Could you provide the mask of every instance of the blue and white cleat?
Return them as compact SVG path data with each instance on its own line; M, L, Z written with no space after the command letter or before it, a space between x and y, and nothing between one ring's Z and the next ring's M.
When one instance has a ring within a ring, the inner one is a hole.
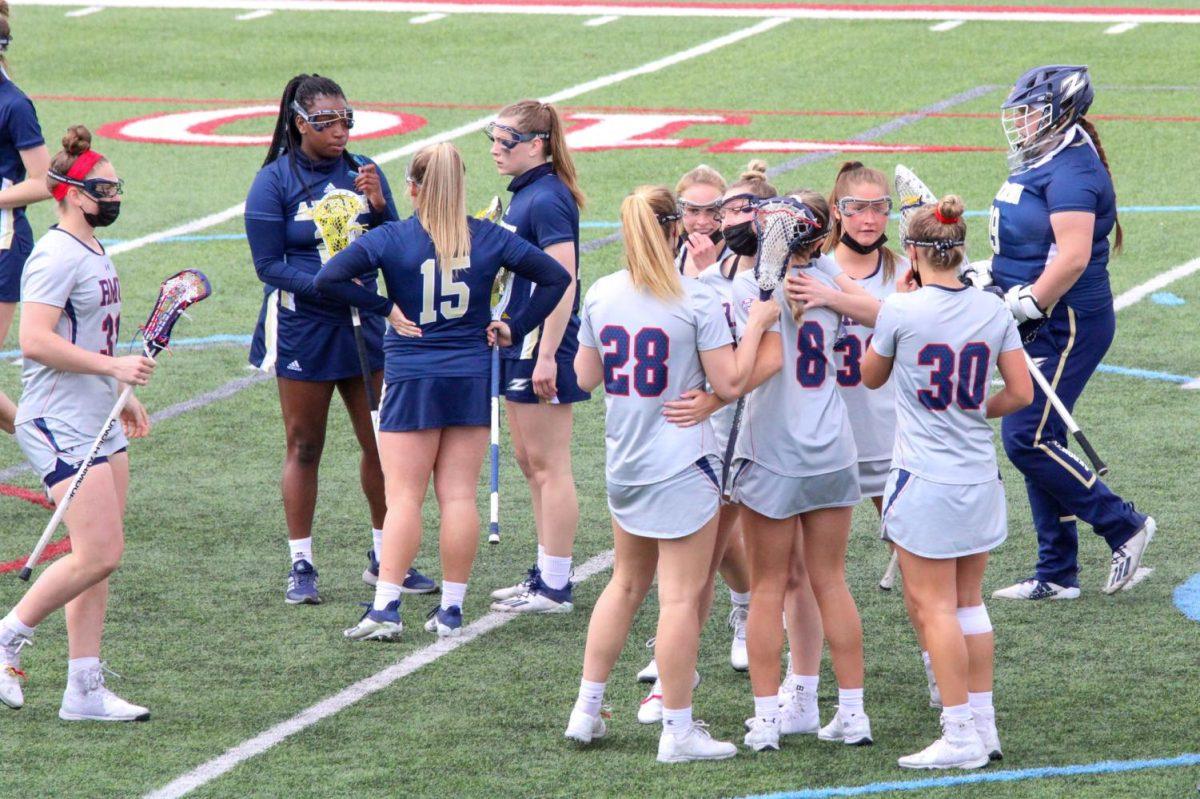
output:
M435 592L438 587L434 580L420 573L414 568L410 568L401 586L402 593L415 594L425 594ZM372 548L368 553L368 566L362 574L363 582L373 587L377 584L379 575L379 563Z
M1069 600L1078 598L1081 590L1076 586L1064 586L1051 582L1039 580L1035 578L1029 578L1010 586L993 592L992 598L1026 600Z
M461 634L463 622L461 608L457 605L443 610L440 606L435 606L428 615L428 619L423 627L429 632L436 632L439 637L455 637Z
M563 589L552 589L543 582L539 574L534 574L526 591L506 599L492 603L491 609L498 612L555 614L570 613L573 609L572 585L569 581Z
M321 603L317 585L318 572L308 560L299 560L294 563L289 574L287 590L285 596L285 601L291 605L304 604L316 605Z
M527 592L532 585L535 579L540 579L540 569L535 565L528 570L525 578L520 582L514 585L498 589L491 592L491 596L494 600L501 601L513 598Z
M357 641L376 640L394 641L399 639L403 629L400 613L401 601L397 599L392 601L382 610L375 610L368 602L366 611L355 626L344 630L343 634L346 639Z

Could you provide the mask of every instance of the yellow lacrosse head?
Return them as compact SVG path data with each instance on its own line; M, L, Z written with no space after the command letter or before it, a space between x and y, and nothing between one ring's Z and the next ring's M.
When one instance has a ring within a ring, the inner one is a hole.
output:
M358 194L348 190L336 190L326 194L312 209L311 216L325 245L327 255L331 257L347 247L365 229L354 221L366 209Z
M503 215L503 204L499 196L493 196L487 207L475 214L476 218L490 221L494 223L499 222Z

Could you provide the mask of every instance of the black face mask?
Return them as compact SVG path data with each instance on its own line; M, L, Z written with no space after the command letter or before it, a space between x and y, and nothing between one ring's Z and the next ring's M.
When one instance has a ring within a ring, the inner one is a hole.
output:
M714 245L721 243L723 239L723 232L719 229L718 229L709 234L710 239Z
M881 234L878 239L868 245L864 246L860 244L844 231L839 241L855 252L862 255L869 254L878 250L887 242L887 235Z
M724 229L725 242L731 251L740 256L755 256L758 249L758 237L753 227L753 219L730 226Z
M92 228L102 227L106 227L112 224L119 216L121 203L116 201L111 201L105 202L97 201L98 211L95 213L83 212L84 219Z

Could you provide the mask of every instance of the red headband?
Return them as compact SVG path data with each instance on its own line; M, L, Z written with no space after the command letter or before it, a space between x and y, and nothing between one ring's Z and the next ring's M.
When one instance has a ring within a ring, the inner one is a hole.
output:
M67 171L65 177L78 181L82 181L95 165L105 158L97 151L89 149L77 157L75 161ZM52 191L52 195L56 201L62 201L65 197L70 185L64 182L58 182Z
M935 217L942 225L952 225L957 224L961 221L961 216L951 217L943 216L939 208L935 205L934 210Z

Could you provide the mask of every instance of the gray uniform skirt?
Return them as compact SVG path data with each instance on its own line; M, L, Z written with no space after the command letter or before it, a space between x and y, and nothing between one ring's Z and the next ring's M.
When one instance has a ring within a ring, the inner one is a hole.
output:
M893 469L890 473L885 495L881 537L915 555L931 559L950 559L989 551L1000 545L1007 536L1006 504L1003 484L999 478L980 484L947 484L930 481L902 469Z
M853 506L861 500L857 464L832 472L801 477L777 474L764 466L748 459L738 459L733 463L730 496L733 503L744 505L759 514L774 519L787 519L802 513L825 508Z
M859 461L857 465L859 483L861 492L864 497L881 497L885 495L885 490L890 471L891 458L879 460Z
M627 485L607 482L608 506L614 519L621 528L633 535L657 539L672 539L685 537L699 530L717 514L720 502L721 465L719 459L711 455L703 457L680 472L660 482L640 485Z

